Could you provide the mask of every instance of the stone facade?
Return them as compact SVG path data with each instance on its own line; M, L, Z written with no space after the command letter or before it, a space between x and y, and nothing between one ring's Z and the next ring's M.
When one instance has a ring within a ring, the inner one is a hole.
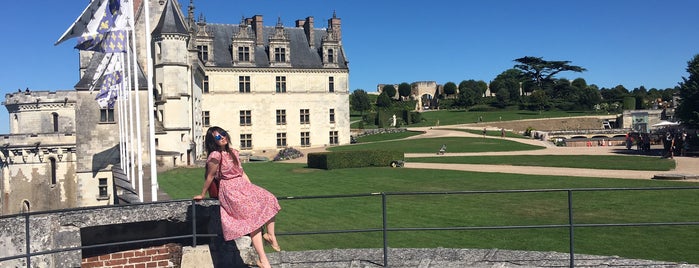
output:
M92 90L93 78L105 53L79 51L79 72L81 77L73 90L53 92L20 92L6 95L4 104L10 113L10 134L4 136L2 151L1 215L30 211L75 207L109 205L135 199L122 197L123 193L137 193L143 201L156 200L150 195L158 184L151 181L148 170L154 164L158 171L194 164L205 157L203 146L204 134L211 125L221 126L230 132L232 145L247 155L265 154L287 147L315 147L350 144L349 103L349 69L342 45L341 21L334 13L326 28L316 28L313 16L297 21L293 27L284 26L279 20L275 26L264 26L261 14L243 20L238 24L208 24L202 15L195 21L192 1L186 17L177 0L150 0L150 29L144 30L145 18L142 1L135 1L136 40L137 62L140 68L135 75L138 79L130 79L127 99L134 108L123 106L102 110L95 101L96 89ZM153 103L149 103L147 52L147 45L152 49ZM128 142L117 134L127 125L133 133L140 133L141 140L132 139ZM136 159L140 159L144 171L142 180L137 181ZM155 164L149 159L151 139L155 145ZM129 163L122 163L121 154L133 155ZM145 32L152 33L151 45L144 39ZM126 109L137 115L127 117L120 110ZM155 123L149 123L149 113L153 113ZM155 130L152 138L149 129L151 124ZM140 124L140 132L134 126L136 121Z
M1 184L0 215L4 215L39 210L59 209L78 206L78 202L75 198L79 186L76 177L76 141L75 108L77 101L75 92L69 91L50 92L46 91L26 91L6 94L4 104L9 113L11 134L2 135L2 147L0 147Z

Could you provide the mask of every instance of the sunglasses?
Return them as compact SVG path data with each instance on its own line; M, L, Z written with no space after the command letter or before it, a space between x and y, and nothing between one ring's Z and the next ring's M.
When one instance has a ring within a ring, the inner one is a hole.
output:
M219 132L219 134L214 136L215 140L220 140L225 137L228 136L227 132L223 131L221 132Z

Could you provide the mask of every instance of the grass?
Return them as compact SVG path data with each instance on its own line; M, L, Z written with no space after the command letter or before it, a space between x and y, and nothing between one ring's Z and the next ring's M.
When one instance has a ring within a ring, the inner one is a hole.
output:
M378 147L384 150L389 150L398 151L406 153L437 153L442 144L446 144L448 148L448 152L487 152L510 151L535 150L544 148L545 147L525 144L503 139L487 139L479 137L441 137L439 138L407 139L408 140L390 140L377 143L363 143L345 146L329 147L328 150L333 151L364 150L372 150Z
M595 115L595 113L588 111L544 111L540 112L536 111L510 110L501 110L484 112L478 111L454 110L434 110L421 113L424 121L410 126L414 127L423 126L431 126L440 125L438 126L465 124L476 123L482 118L482 122L489 122L506 121L543 118L566 117L571 117L589 115Z
M606 155L595 156L587 155L505 155L503 156L453 156L431 157L418 157L406 158L406 161L412 162L431 163L449 163L472 164L504 165L527 166L564 167L577 168L600 169L633 170L668 171L674 169L676 165L674 160L670 159L663 159L656 157L634 156Z
M465 132L478 135L483 135L483 134L482 130L470 129L465 129L443 128L439 128L441 129ZM516 138L529 139L531 138L520 134L509 131L505 131L505 137ZM499 130L496 131L492 130L486 130L486 136L493 137L501 137L501 131Z
M360 143L364 143L381 141L390 140L402 139L418 135L423 134L422 132L412 131L404 131L406 132L388 133L377 134L362 136L357 138L357 142Z
M304 164L266 162L245 164L244 168L254 182L266 188L279 197L368 193L377 192L410 192L482 190L546 189L636 187L694 186L698 184L682 182L547 176L390 168L371 168L323 170L305 168ZM418 195L389 195L387 201L387 223L390 228L407 227L501 226L552 224L567 224L567 197L564 191L551 193ZM699 198L696 190L638 191L582 191L573 193L575 223L617 223L699 221L699 212L696 208ZM679 262L699 263L699 256L695 253L699 246L699 226L681 226L665 227L636 227L576 228L575 253L622 256L628 258L651 259ZM388 238L390 247L418 247L491 248L568 252L567 228L542 229L390 232ZM302 232L326 230L349 230L381 227L381 199L377 196L338 199L282 199L280 203L283 208L277 218L278 232ZM341 248L381 248L381 234L377 232L364 233L280 236L279 240L285 250L303 250ZM174 170L159 175L160 186L174 199L188 199L201 192L203 168L187 168Z

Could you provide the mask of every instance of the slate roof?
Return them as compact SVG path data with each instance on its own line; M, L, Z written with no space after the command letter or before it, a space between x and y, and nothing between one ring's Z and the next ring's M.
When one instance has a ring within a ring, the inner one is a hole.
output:
M291 68L314 69L319 69L323 68L320 52L322 38L327 34L325 29L321 28L314 29L314 48L308 45L307 39L303 28L291 27L285 27L284 30L289 38L290 60ZM212 33L214 37L214 61L215 67L220 67L229 68L233 67L231 51L232 37L240 31L239 24L222 24L210 23L206 25L208 31ZM272 26L263 26L263 34L264 46L257 46L255 49L255 67L265 68L270 66L269 58L266 51L269 45L269 37L275 33L276 29ZM338 51L337 63L339 69L347 69L347 64L342 52Z
M168 0L161 16L158 24L152 34L154 35L171 34L178 34L187 35L188 33L187 29L184 23L177 12L175 7L171 0Z

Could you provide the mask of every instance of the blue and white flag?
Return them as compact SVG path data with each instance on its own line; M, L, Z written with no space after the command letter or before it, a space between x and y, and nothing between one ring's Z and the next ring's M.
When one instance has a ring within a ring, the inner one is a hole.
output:
M132 16L132 2L129 0L92 0L88 6L81 15L56 43L56 45L70 38L78 37L78 43L75 48L82 50L86 50L110 53L115 53L126 52L127 48L126 43L126 39L129 17Z

